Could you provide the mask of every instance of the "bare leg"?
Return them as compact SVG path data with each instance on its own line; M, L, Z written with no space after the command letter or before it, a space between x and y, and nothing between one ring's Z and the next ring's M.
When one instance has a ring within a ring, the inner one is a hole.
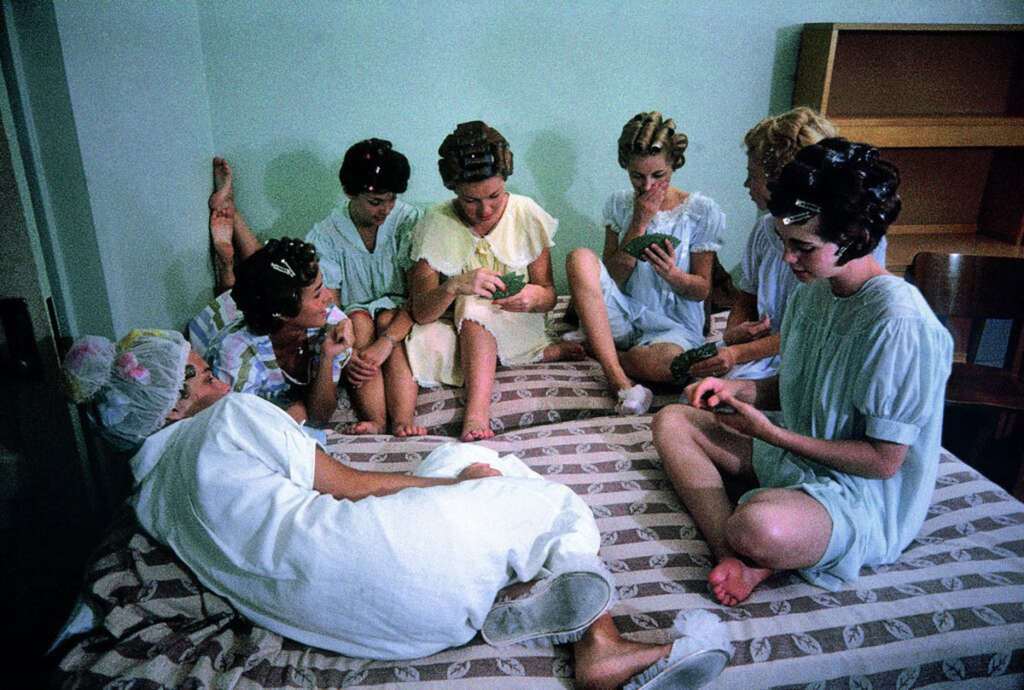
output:
M415 407L418 391L418 384L414 380L403 343L397 343L382 368L387 410L390 421L390 432L397 437L418 436L426 434L426 427L414 425ZM395 310L389 310L379 315L377 321L377 333L383 332L390 326L395 316Z
M464 441L474 441L493 437L494 434L490 427L489 408L497 361L497 345L493 336L479 323L469 320L463 320L459 334L459 344L466 391L466 403L464 421L460 438Z
M382 434L386 426L385 392L381 374L378 370L376 375L358 386L350 386L349 390L359 421L346 426L344 430L345 434ZM374 342L376 335L374 323L367 312L354 312L350 315L354 332L354 348L359 351Z
M209 198L208 204L211 211L220 210L233 205L233 172L229 164L223 157L213 157L213 169L214 191Z
M728 522L733 513L733 506L726 492L720 470L753 480L752 439L719 426L712 413L679 405L671 405L660 411L654 418L653 440L673 486L704 536L718 564L710 573L709 582L715 595L723 604L734 605L746 599L756 585L772 574L772 569L745 563L731 545L726 534Z
M725 531L730 547L745 559L724 559L710 572L709 582L717 597L726 605L734 605L744 600L756 585L775 570L806 568L818 563L826 550L832 533L832 523L829 514L821 504L803 491L791 489L771 489L759 493L737 507L725 526Z
M654 343L650 345L634 347L620 355L623 369L632 377L645 381L669 383L674 381L670 368L672 360L684 351L680 346L670 343Z
M236 260L242 262L263 245L251 231L233 203L233 171L230 165L224 158L215 157L212 164L214 184L214 190L208 200L208 205L211 211L210 224L211 239L215 250L215 266L217 277L217 284L214 290L219 294L234 286L234 268Z
M573 302L588 342L589 350L601 365L613 393L630 388L634 383L626 373L621 365L615 345L600 284L600 260L590 249L573 249L567 257L566 264L567 275Z
M621 637L610 614L605 612L588 630L582 639L574 645L576 687L591 690L611 689L620 687L632 677L668 655L672 648L671 644L657 645L634 642Z

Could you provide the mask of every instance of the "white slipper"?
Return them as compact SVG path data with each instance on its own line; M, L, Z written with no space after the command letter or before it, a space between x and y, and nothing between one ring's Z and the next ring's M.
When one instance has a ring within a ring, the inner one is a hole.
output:
M703 610L679 612L673 625L674 632L680 636L673 644L669 655L650 666L643 672L634 676L623 686L623 690L675 690L681 688L699 688L710 682L720 674L732 656L732 645L725 626L715 615Z
M504 646L529 641L535 644L559 644L577 641L607 608L613 593L610 582L599 573L584 571L569 571L537 582L526 596L516 599L495 604L487 614L481 632L483 639L493 646Z
M702 687L710 682L720 674L729 660L729 654L719 649L707 649L680 656L676 655L676 647L674 643L671 655L649 667L642 673L632 677L628 683L623 686L623 690L679 690L684 688L688 690Z
M627 416L632 415L641 415L647 412L651 405L653 400L653 394L651 390L639 384L636 384L626 389L619 390L617 394L618 401L615 407L616 414Z
M563 333L561 336L562 341L573 343L584 343L587 339L586 335L582 329L576 329Z

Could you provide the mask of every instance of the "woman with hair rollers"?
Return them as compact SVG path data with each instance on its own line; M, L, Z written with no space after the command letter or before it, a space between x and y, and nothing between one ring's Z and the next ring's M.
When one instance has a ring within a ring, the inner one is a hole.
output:
M337 386L341 373L351 354L353 335L351 322L334 305L333 295L324 287L315 247L296 238L271 239L238 266L236 283L229 294L244 316L216 332L204 354L216 376L237 392L253 393L282 407L299 423L308 419L318 426L326 423L337 407Z
M755 380L704 379L685 388L689 405L666 406L654 419L654 441L672 483L709 544L717 563L708 576L712 592L723 605L739 604L776 569L795 569L810 582L829 589L856 578L862 566L893 562L915 536L925 517L937 473L945 387L952 360L952 340L915 287L885 271L871 254L900 210L898 171L869 146L831 137L801 150L771 186L770 209L784 246L784 259L801 284L790 299L781 333L781 363L777 377ZM722 483L726 473L758 487L742 495L734 508ZM774 424L760 409L781 409L782 424Z
M550 257L557 221L527 197L508 193L504 186L513 169L513 155L503 135L480 120L459 124L439 147L439 171L445 187L455 192L455 198L427 209L416 229L411 257L415 262L409 274L411 313L416 322L407 342L411 370L420 385L466 385L466 405L461 440L472 441L493 437L488 408L497 364L519 364L583 356L578 344L553 343L545 333L545 314L556 302Z
M703 300L709 295L715 251L720 248L725 215L710 198L671 186L673 172L684 165L688 138L676 130L674 121L654 111L635 115L623 128L618 143L618 163L628 173L632 188L613 193L604 207L605 237L601 260L590 249L575 249L567 256L566 267L570 290L590 352L599 362L618 401L616 412L633 416L645 413L653 400L651 391L635 381L672 382L671 363L679 354L704 342ZM646 235L667 237L649 244L636 255L626 250Z
M773 217L767 211L770 196L769 186L803 147L836 135L833 124L810 108L801 106L781 114L763 119L746 133L744 140L748 160L745 186L758 209L764 213L756 222L748 239L741 263L738 297L730 310L724 334L724 344L715 355L692 365L688 372L693 377L720 376L731 378L764 378L776 374L779 362L779 332L789 297L800 283L783 258L782 240L776 231ZM872 253L880 265L885 266L886 240L884 236Z
M418 209L396 198L407 188L410 171L408 160L385 140L372 138L356 143L347 150L338 175L345 199L307 235L306 241L316 246L323 272L323 283L351 319L355 338L352 357L345 371L348 387L359 422L348 425L344 433L357 434L383 433L387 427L397 436L422 435L427 430L413 424L417 389L406 360L403 342L413 323L405 308L406 284L412 229L419 217ZM217 157L214 161L215 192L210 199L212 233L217 254L219 288L227 290L234 284L235 258L242 262L261 246L233 204L233 171L225 160ZM211 337L238 317L237 309L228 296L222 295L212 309L207 309L191 322L189 330L193 345L202 353Z

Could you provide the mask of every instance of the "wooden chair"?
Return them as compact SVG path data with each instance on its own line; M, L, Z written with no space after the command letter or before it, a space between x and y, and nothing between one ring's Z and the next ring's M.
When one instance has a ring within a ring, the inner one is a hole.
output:
M989 438L1012 439L1024 425L1024 328L1024 258L946 254L925 252L915 255L909 275L939 318L944 319L954 336L955 350L953 370L947 385L946 406L970 406L989 410L990 421L976 438L975 448L981 449ZM1005 319L1011 322L1009 337L1001 368L976 363L984 324L987 319ZM1024 444L1018 439L1016 447L1010 446L1010 455L1018 455L1017 479L1012 493L1019 498L1024 497Z

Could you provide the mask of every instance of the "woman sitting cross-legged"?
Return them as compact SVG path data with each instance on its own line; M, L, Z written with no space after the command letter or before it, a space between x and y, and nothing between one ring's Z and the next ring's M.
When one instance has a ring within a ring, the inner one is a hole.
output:
M411 314L416 322L406 344L413 375L420 385L465 385L466 403L461 439L471 441L492 437L489 409L497 362L505 365L583 357L579 344L552 342L545 332L545 315L556 303L550 257L557 221L528 197L507 193L504 185L513 168L513 156L503 135L479 120L458 125L439 147L439 169L445 187L454 191L456 198L427 209L416 228L412 253L414 263L409 276ZM504 281L523 283L517 293L495 300L495 293L513 287Z
M713 200L700 194L687 192L671 185L673 172L684 164L688 138L676 130L674 120L663 120L659 112L638 113L624 126L618 142L618 162L628 173L632 188L614 193L604 207L605 232L602 260L589 249L575 249L567 256L566 269L573 302L591 353L598 360L618 401L616 409L620 414L635 415L646 413L653 399L651 391L635 381L671 382L671 361L686 350L703 344L703 301L710 292L714 252L720 247L725 217ZM669 236L644 248L638 257L622 250L644 236L656 234Z
M945 384L951 367L952 339L914 287L889 273L870 255L900 210L898 170L878 158L876 148L831 137L801 150L771 186L770 208L784 246L784 259L801 284L790 299L781 333L781 363L777 377L755 380L704 379L687 387L685 395L691 404L666 407L654 419L654 441L672 483L709 544L717 563L708 577L713 594L726 606L740 603L775 570L798 570L809 582L832 589L857 577L862 566L893 562L915 536L925 517L937 474ZM732 505L723 485L723 475L736 476L757 486ZM781 409L782 424L774 424L760 409Z

